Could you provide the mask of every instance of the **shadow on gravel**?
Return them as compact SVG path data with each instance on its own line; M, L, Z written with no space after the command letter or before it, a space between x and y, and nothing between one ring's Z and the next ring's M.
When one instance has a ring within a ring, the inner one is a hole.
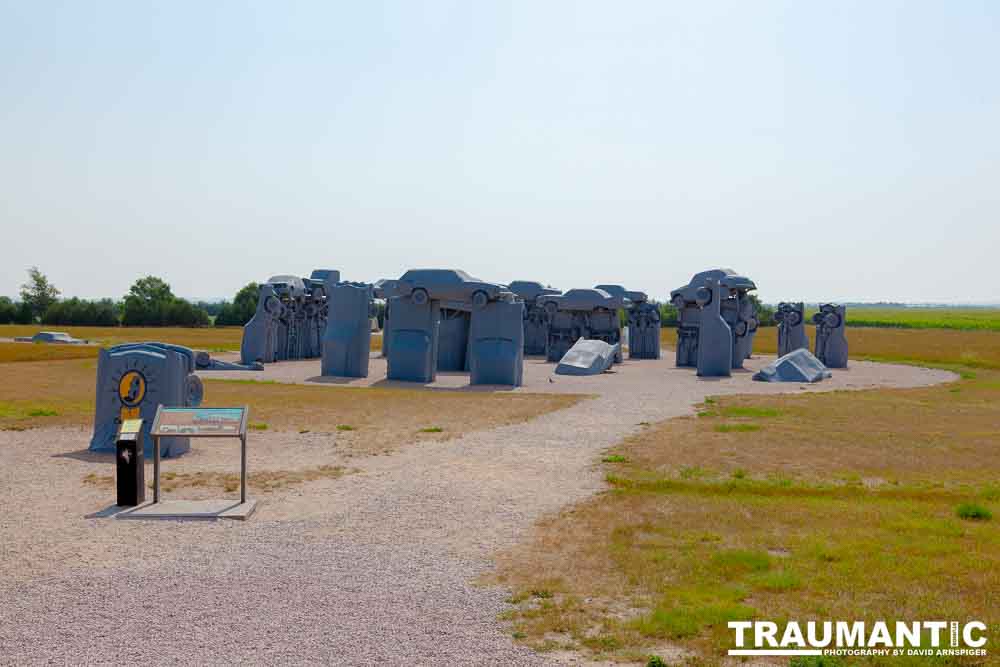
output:
M53 458L68 458L85 462L94 462L92 463L106 462L114 459L114 452L93 452L87 449L55 454L50 455Z

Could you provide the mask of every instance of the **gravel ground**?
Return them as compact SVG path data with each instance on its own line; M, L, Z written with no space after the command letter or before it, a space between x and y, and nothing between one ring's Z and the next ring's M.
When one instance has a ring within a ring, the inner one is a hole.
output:
M550 378L552 365L528 360L525 391L592 393L595 398L522 424L473 433L452 441L412 444L391 455L350 460L357 472L338 479L311 482L260 497L258 513L248 522L120 522L105 515L114 492L79 483L87 472L110 473L109 458L82 453L90 433L75 428L0 433L0 561L4 575L0 590L0 662L7 664L125 663L220 664L243 663L428 664L540 664L547 659L513 643L496 617L505 607L505 590L473 586L470 582L491 566L490 555L523 539L537 519L602 488L597 454L646 423L688 413L705 395L917 386L954 379L951 373L910 367L856 362L826 383L806 387L751 382L749 371L722 380L699 380L690 369L675 369L669 361L624 363L613 373L594 378ZM268 433L250 435L250 466L276 466L298 449L317 451L316 435ZM302 383L318 374L319 361L277 364L256 375ZM233 453L208 454L196 440L194 455L164 465L215 467ZM442 376L442 389L463 390L464 376ZM333 434L322 463L337 462L335 438ZM302 466L302 454L292 454L286 462Z

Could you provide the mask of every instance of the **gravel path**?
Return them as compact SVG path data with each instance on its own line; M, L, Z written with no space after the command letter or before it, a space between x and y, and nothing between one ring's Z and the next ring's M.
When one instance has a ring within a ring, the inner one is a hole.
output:
M595 398L526 423L474 433L448 442L413 444L392 455L350 461L361 471L339 479L318 481L265 497L251 522L128 522L92 515L108 504L113 492L83 487L76 480L99 464L86 455L64 455L85 446L88 433L70 429L0 434L0 561L11 575L0 583L0 662L5 664L72 663L294 664L321 662L340 664L541 664L545 659L512 642L496 618L505 607L503 590L473 586L470 582L490 566L490 555L523 539L537 519L602 488L597 454L646 423L684 414L707 394L853 389L877 386L917 386L954 379L950 372L858 362L820 386L753 384L747 372L721 381L698 380L690 370L674 369L669 361L625 363L615 373L593 378L548 378L552 366L532 360L526 365L527 390L595 394ZM268 434L250 437L250 465L255 451L295 447L296 434ZM270 369L302 382L318 372L318 362L300 362Z

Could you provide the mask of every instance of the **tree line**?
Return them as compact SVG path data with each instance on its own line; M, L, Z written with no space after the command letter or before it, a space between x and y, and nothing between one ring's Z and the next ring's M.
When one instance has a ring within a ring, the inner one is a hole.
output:
M256 308L258 286L253 282L241 289L232 303L224 301L218 304L192 303L175 295L166 281L155 276L148 276L138 279L120 301L111 299L88 300L76 298L60 299L61 292L36 266L28 269L28 280L21 286L19 302L6 297L0 297L0 323L91 326L183 326L190 327L207 326L216 325L243 325L251 318Z
M256 310L259 288L257 283L251 282L239 290L232 301L191 303L173 294L169 284L156 276L146 276L136 281L124 297L117 301L111 299L87 300L76 298L60 299L60 292L36 266L28 270L28 281L21 286L20 301L15 302L6 297L0 297L0 323L97 326L241 326L250 320ZM774 308L761 302L756 295L750 294L750 298L756 305L760 326L774 326ZM676 327L678 323L678 311L671 303L658 303L662 327ZM384 312L380 303L378 316L381 327Z

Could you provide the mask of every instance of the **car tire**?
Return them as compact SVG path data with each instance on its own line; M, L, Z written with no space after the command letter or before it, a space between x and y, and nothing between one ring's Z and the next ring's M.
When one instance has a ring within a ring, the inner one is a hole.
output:
M484 291L480 290L472 293L472 303L475 308L480 309L485 308L489 301L488 294Z
M429 300L429 296L426 290L422 288L417 288L412 291L411 295L411 299L414 304L419 306L426 304Z

